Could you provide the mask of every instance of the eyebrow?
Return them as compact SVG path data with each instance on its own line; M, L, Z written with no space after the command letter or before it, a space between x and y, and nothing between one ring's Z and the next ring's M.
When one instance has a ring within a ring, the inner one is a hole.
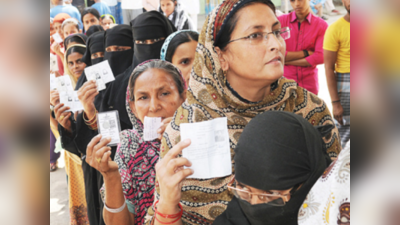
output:
M254 29L263 29L266 27L263 25L255 25L253 26L252 26L246 29L245 31L251 30ZM278 25L280 25L280 21L277 21L271 26L272 28Z
M168 85L165 85L161 86L157 88L156 89L157 92L166 88L168 88ZM149 92L138 90L137 93L137 95L143 94L147 94Z

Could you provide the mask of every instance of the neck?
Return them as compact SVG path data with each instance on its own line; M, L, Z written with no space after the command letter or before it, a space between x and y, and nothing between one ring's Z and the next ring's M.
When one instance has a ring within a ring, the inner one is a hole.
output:
M348 12L343 18L348 22L350 22L350 15Z
M300 23L304 21L309 14L310 12L310 10L305 11L307 12L300 13L296 13L296 15L297 19Z
M101 0L94 0L95 3L101 2Z
M232 88L243 98L249 101L253 102L257 102L263 100L265 96L269 94L271 90L271 84L275 81L273 81L260 85L260 82L256 81L250 81L247 79L242 79L236 76L227 74L227 79Z

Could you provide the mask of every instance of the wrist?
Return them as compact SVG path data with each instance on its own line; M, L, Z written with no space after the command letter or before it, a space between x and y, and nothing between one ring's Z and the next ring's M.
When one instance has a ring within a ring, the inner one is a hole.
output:
M90 120L95 116L96 112L96 110L94 106L88 106L90 107L85 107L84 110L84 112L88 120Z
M163 200L161 197L160 199L156 206L154 207L157 207L157 211L158 211L165 214L174 214L179 213L180 209L179 206L179 202L175 203L176 202L169 202L163 201Z
M335 104L340 103L340 100L336 100L331 102L333 103L331 104Z
M118 170L114 171L106 172L102 173L104 172L100 173L103 175L104 181L105 182L115 183L116 182L121 180L120 174Z

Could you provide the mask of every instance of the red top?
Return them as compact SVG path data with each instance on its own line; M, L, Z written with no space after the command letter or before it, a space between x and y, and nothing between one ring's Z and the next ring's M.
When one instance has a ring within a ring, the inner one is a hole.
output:
M301 51L306 50L315 52L314 54L306 58L307 61L312 67L304 67L288 65L285 65L284 75L286 78L295 80L300 86L317 95L319 90L318 77L318 70L316 66L324 63L323 52L323 44L325 32L329 25L321 18L314 16L311 12L301 24L299 30L299 24L295 12L283 15L278 18L281 23L282 27L289 27L291 30L291 37L286 42L286 50L290 52L293 51Z

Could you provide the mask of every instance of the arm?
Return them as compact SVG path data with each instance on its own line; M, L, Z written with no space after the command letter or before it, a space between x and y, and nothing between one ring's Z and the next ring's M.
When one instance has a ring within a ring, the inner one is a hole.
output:
M287 51L287 53L285 57L285 63L288 62L295 61L300 59L304 59L305 57L304 52L302 51L297 51L293 52ZM310 51L308 51L308 53L310 56L315 52Z
M294 60L296 61L285 62L285 65L290 65L297 66L308 67L312 65L305 59L307 58L302 58L304 59Z
M98 135L91 140L87 147L86 154L87 152L86 162L92 167L99 171L102 175L104 179L105 189L105 204L108 208L115 209L119 208L125 204L125 197L123 192L121 180L121 176L119 172L117 163L111 160L111 148L106 145L112 140L108 138L101 140L101 135ZM115 225L130 225L134 224L134 216L128 209L126 205L121 212L117 213L112 213L104 208L103 213L104 220L106 224ZM102 161L98 161L99 158Z
M314 54L313 54L308 57L306 57L307 62L312 66L316 66L324 63L324 53L323 46L325 34L327 28L327 24L324 24L325 27L321 30L320 34L319 34L315 43L315 48Z
M334 117L339 123L343 125L343 119L342 121L343 112L343 108L339 100L340 100L337 89L337 83L335 71L335 65L337 58L337 52L329 51L330 50L325 50L324 49L325 67L327 82L328 87L333 106L332 111Z

